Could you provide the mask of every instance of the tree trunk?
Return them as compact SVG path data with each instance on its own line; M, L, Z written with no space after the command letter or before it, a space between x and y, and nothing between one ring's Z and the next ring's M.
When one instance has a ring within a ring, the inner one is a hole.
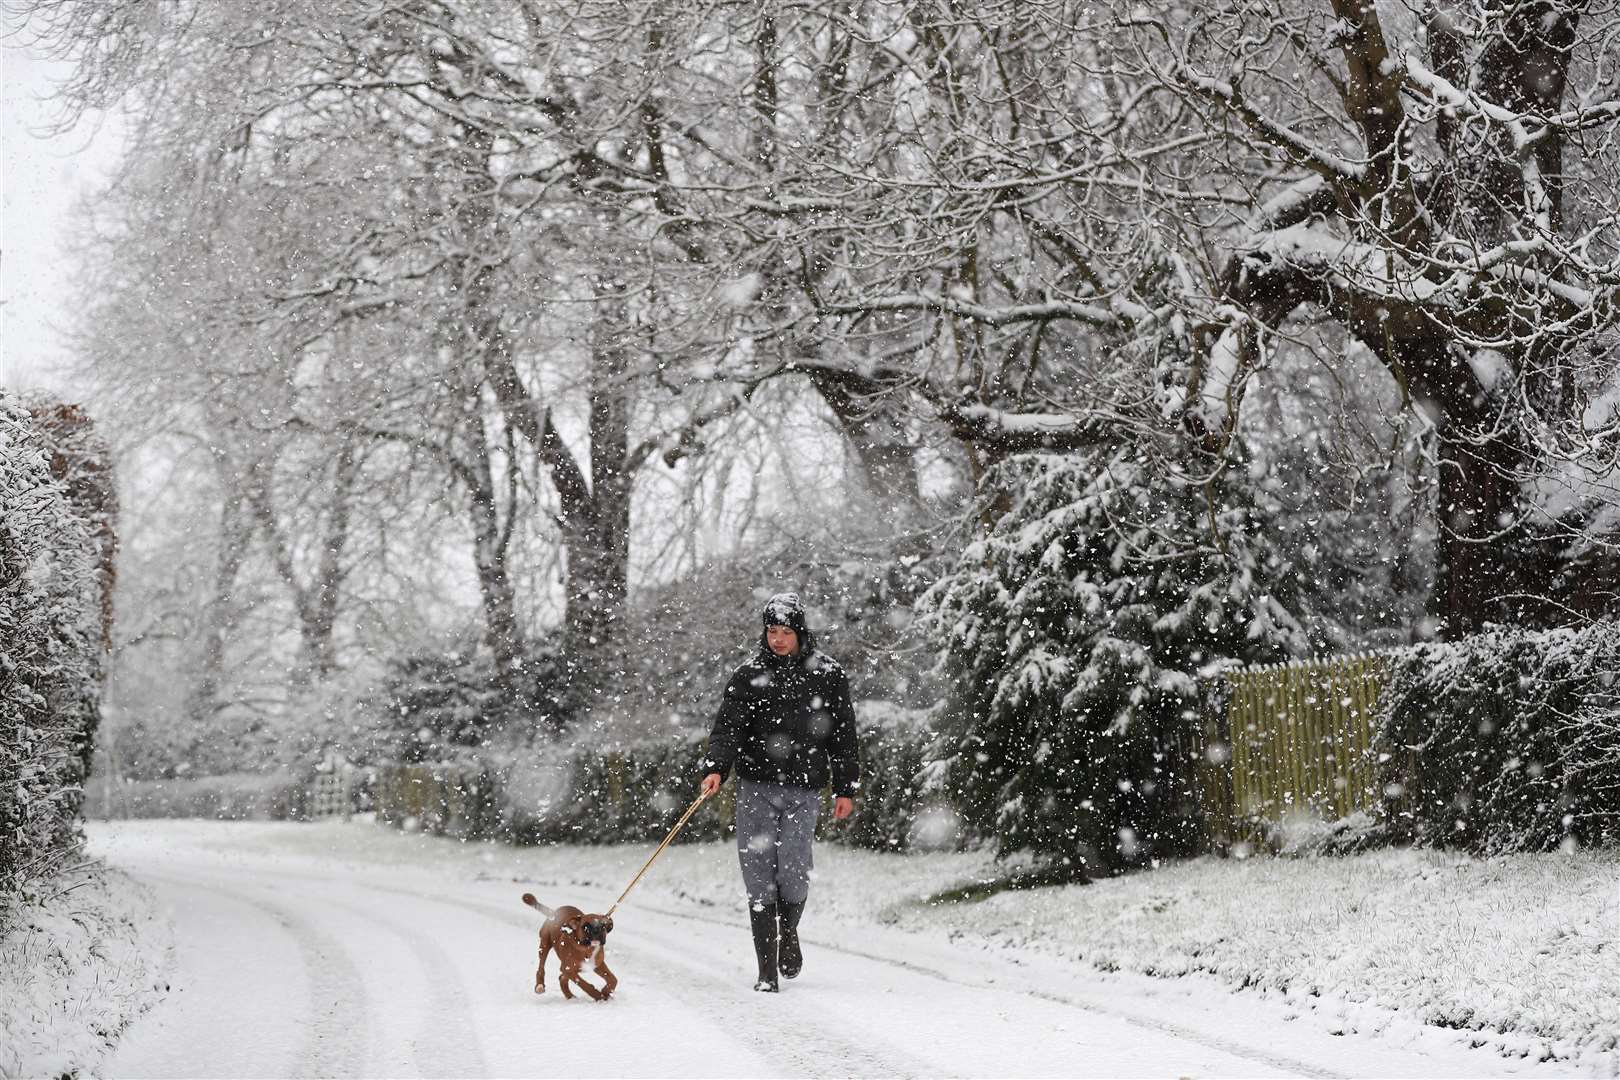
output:
M856 373L817 367L810 370L811 381L839 423L845 442L854 457L864 491L874 505L904 516L922 507L916 467L916 448L908 431L894 390Z
M474 557L484 616L485 641L492 654L500 684L508 690L515 689L515 681L522 669L527 647L506 562L511 532L509 527L516 508L508 507L508 527L502 526L490 462L487 429L481 416L475 418L474 459L466 473L469 484L469 513L474 536Z
M1413 399L1437 415L1437 540L1434 583L1429 608L1440 638L1450 641L1479 631L1486 622L1543 622L1552 615L1548 602L1557 565L1533 534L1518 478L1529 456L1509 425L1502 423L1503 404L1479 382L1465 348L1441 337L1426 337L1395 342L1386 337L1380 342L1368 341L1404 379Z
M308 585L302 580L292 550L275 509L270 466L256 468L243 498L258 520L276 570L291 593L300 633L299 657L290 677L294 690L304 690L314 681L324 679L336 669L335 625L345 573L341 559L350 528L352 495L359 467L352 433L341 442L332 477L332 494L315 573Z
M596 282L589 414L590 472L588 478L554 426L551 415L529 391L515 365L511 345L494 292L494 266L464 257L461 270L469 339L509 427L535 448L557 491L565 567L564 649L580 695L607 670L617 663L627 589L631 478L628 469L629 420L627 310L611 284L600 278ZM468 190L458 215L469 248L495 247L497 226L490 204L494 183L488 170L492 146L486 134L468 132L461 163L468 178ZM516 642L516 618L509 623Z
M594 311L589 421L590 475L588 484L548 423L554 477L560 477L559 492L565 492L561 514L565 551L565 650L581 691L601 683L607 671L616 670L623 647L623 619L628 590L628 564L632 478L628 470L630 405L629 379L629 319L623 299L610 294L611 285L598 281Z
M303 643L307 665L322 680L337 669L335 627L344 573L341 557L347 542L351 520L352 497L359 470L355 441L352 436L343 439L334 468L332 501L328 517L326 539L321 552L310 608L310 617L304 621Z
M234 492L227 489L221 509L219 544L212 595L203 610L195 680L188 693L185 710L188 721L206 726L210 724L219 707L218 695L223 676L226 638L235 625L236 609L234 591L253 532L252 514L249 506Z

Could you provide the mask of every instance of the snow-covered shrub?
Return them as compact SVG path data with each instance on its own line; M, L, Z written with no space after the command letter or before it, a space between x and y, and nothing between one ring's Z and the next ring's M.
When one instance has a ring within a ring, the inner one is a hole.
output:
M115 779L99 773L91 776L86 789L85 816L93 820L110 820L156 818L200 818L214 820L277 820L298 817L303 806L308 778L280 770L266 773L242 772L192 777L135 780L125 777Z
M81 405L36 397L26 403L30 416L43 438L43 447L52 477L60 483L77 518L92 541L96 581L96 610L102 648L110 647L118 544L117 526L119 506L111 449L96 431L93 423Z
M1399 652L1380 700L1378 746L1387 770L1387 813L1396 827L1420 841L1486 853L1553 850L1563 845L1620 845L1620 625L1602 621L1583 628L1542 631L1498 627L1455 643L1419 645Z
M407 830L467 839L503 838L500 777L491 767L468 760L441 763L397 764L378 767L370 792L380 821Z
M861 786L858 800L859 812L831 834L842 843L878 850L902 851L914 848L939 849L959 847L967 838L953 805L939 794L924 795L922 774L938 736L932 726L932 710L907 710L882 701L865 701L858 703Z
M0 392L0 923L7 903L34 881L46 878L73 857L78 847L78 815L98 712L101 638L95 545L63 485L51 475L50 444L25 410L12 398Z
M703 738L686 732L657 740L648 739L621 745L589 742L579 743L565 751L568 782L562 796L548 805L511 806L514 837L520 842L641 843L660 840L696 796L700 762L706 746ZM684 840L713 839L723 834L723 824L712 810L691 819L681 835Z
M379 818L398 826L451 835L498 839L519 844L566 843L646 843L660 841L696 795L700 762L706 750L707 732L684 730L659 738L620 743L591 737L530 747L470 750L453 760L381 766L373 791ZM911 846L954 847L963 839L951 810L924 796L917 775L935 736L923 717L879 701L856 703L863 777L856 818L832 828L830 812L824 815L822 836L831 841L881 850L903 850ZM734 819L731 784L689 821L679 837L684 842L719 839L728 835Z
M930 770L930 786L957 801L970 826L995 838L1003 855L1022 850L1076 874L1120 867L1194 847L1198 833L1190 764L1178 754L1182 731L1196 720L1198 670L1220 659L1266 662L1303 650L1306 641L1289 603L1296 571L1280 553L1264 498L1264 481L1233 465L1211 480L1189 479L1144 464L1142 456L1125 447L1108 453L1014 456L987 477L985 504L996 513L994 524L965 550L955 570L925 597L922 624L940 651L942 669L954 678L954 693L942 708L943 737Z
M485 653L413 655L389 661L379 704L368 713L366 730L347 751L362 761L409 763L444 760L461 749L488 746L492 739L534 731L552 731L565 725L565 671L558 651L540 642L526 658L516 686L498 676L492 661Z

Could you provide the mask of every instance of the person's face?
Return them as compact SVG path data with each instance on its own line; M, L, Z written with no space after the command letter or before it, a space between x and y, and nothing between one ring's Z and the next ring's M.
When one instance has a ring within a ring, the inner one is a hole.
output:
M787 656L799 652L798 636L792 628L781 625L769 625L766 629L766 640L768 648L775 654L779 656Z

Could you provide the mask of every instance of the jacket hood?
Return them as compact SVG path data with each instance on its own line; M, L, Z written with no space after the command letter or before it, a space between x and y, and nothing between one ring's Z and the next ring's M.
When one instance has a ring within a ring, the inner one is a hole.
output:
M772 595L763 609L760 642L761 651L769 659L779 659L771 652L763 629L773 625L786 626L794 630L799 640L801 659L815 650L815 638L807 623L805 609L798 595L792 591Z

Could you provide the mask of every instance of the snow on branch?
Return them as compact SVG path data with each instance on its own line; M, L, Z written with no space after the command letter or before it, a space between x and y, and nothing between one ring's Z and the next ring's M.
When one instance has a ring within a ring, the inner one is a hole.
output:
M1242 119L1247 126L1268 143L1288 155L1290 159L1331 183L1345 185L1359 184L1365 178L1365 169L1328 149L1315 144L1288 125L1265 115L1242 98L1238 87L1232 83L1196 73L1183 63L1176 62L1174 75L1186 86L1224 106Z
M1105 412L1091 412L1084 414L1014 413L979 404L955 404L940 409L940 416L960 439L1010 452L1041 450L1068 450L1106 445L1119 440L1119 427L1127 422L1124 418Z
M1529 115L1488 101L1475 90L1463 90L1427 67L1410 54L1399 60L1399 69L1407 86L1434 105L1488 121L1506 132L1511 142L1525 187L1525 198L1538 230L1544 233L1552 233L1553 201L1542 175L1541 167L1534 150L1536 145L1557 130Z
M1075 301L1051 300L1034 304L991 306L936 293L916 292L828 305L822 310L830 314L854 315L886 311L935 311L969 319L993 326L1059 320L1069 320L1101 327L1118 326L1128 321L1126 304L1112 304L1107 307Z

